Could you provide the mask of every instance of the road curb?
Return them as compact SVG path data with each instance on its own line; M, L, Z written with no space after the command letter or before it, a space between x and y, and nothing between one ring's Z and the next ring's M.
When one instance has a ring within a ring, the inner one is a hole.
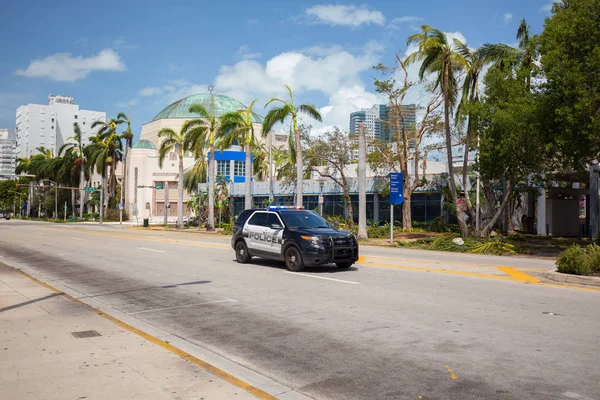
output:
M244 390L262 400L310 400L312 399L295 390L215 353L152 325L146 323L111 307L61 283L36 272L25 266L3 259L2 263L42 286L57 293L121 327L178 356L212 374Z
M573 275L561 273L554 270L550 270L543 273L543 277L550 280L561 283L569 283L589 286L600 287L600 277L584 276Z

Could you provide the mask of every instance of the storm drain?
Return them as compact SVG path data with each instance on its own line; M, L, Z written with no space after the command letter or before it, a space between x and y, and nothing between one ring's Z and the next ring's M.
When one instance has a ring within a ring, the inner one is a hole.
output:
M102 335L97 332L98 331L92 330L86 330L88 331L73 332L71 333L74 337L79 338L85 338L98 337Z

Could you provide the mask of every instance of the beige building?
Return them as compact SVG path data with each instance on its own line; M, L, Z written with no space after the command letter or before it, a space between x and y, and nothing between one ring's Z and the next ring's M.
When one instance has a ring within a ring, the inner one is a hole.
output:
M170 104L161 111L149 122L143 125L139 141L135 143L128 153L126 165L127 171L126 207L131 218L147 218L158 220L164 217L165 204L168 204L169 221L176 219L177 214L178 162L177 156L173 151L164 162L162 170L158 165L158 150L161 141L157 133L164 128L170 128L178 132L185 121L198 118L197 114L190 113L189 109L192 104L202 104L209 111L214 110L215 115L220 117L226 113L246 108L242 103L228 96L206 93L202 93L189 96ZM215 174L226 176L228 180L238 183L245 182L245 154L240 146L234 146L226 151L215 153ZM268 148L270 142L274 148L287 148L287 135L271 133L272 137L262 138L262 117L254 113L253 120L255 133ZM191 167L195 161L189 153L184 158L184 169ZM190 198L189 193L184 192L184 205ZM192 215L193 211L184 209L184 215ZM165 201L165 190L168 185L168 202ZM157 189L156 184L163 185L163 189Z

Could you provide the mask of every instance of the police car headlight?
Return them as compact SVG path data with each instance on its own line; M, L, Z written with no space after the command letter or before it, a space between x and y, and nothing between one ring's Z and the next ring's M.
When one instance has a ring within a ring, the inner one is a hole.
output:
M305 235L301 236L302 239L307 241L311 243L313 245L319 245L321 242L319 237L315 236L303 236Z

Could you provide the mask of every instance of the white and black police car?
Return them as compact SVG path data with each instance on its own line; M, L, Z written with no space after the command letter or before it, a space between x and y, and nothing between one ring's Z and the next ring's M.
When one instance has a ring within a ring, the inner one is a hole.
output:
M264 258L284 261L287 269L291 271L300 271L306 266L315 266L332 263L341 268L350 268L359 258L359 248L358 243L354 235L346 231L337 230L318 214L313 211L293 207L272 206L266 209L255 209L243 211L236 220L232 229L232 246L235 251L237 263L249 263L253 256Z

